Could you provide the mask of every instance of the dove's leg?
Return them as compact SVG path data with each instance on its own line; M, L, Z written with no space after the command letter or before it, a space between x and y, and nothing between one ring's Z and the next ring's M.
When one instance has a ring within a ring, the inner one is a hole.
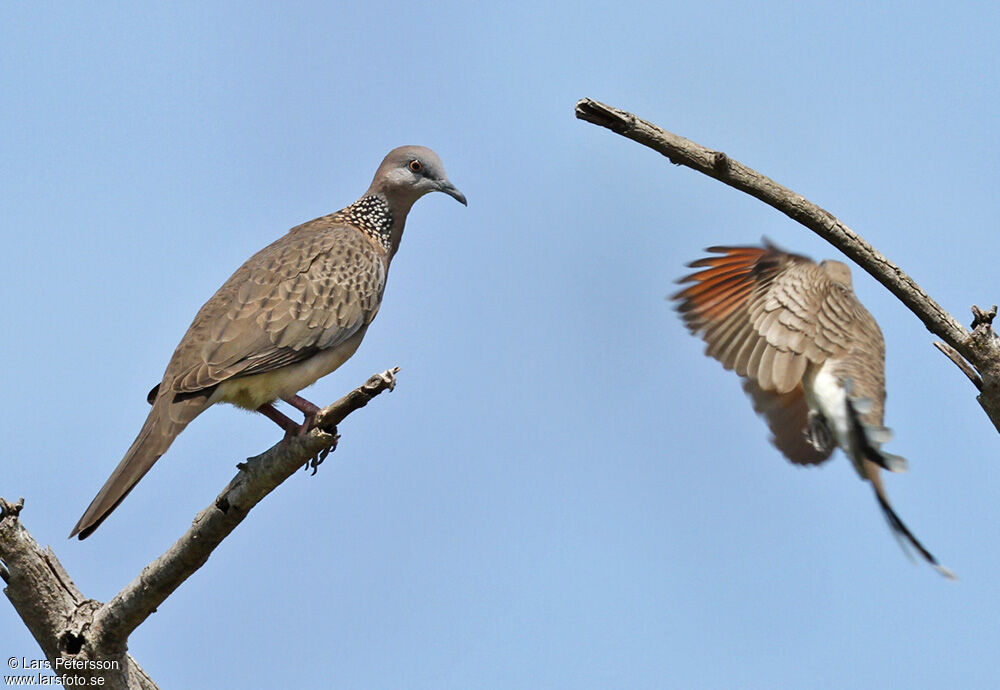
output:
M304 421L297 431L298 436L304 435L311 429L320 410L320 408L314 404L298 395L295 395L288 398L282 398L285 402L299 410L304 414ZM314 476L318 469L319 464L323 462L333 448L329 447L319 452L318 455L306 462L305 469L312 468ZM336 439L336 432L335 428L333 432Z
M285 432L286 436L293 436L299 433L300 429L300 425L295 422L274 407L273 404L268 403L257 408L257 411L270 419L280 426Z
M304 420L302 424L298 429L298 435L303 435L309 431L313 424L320 408L314 404L298 395L294 395L288 398L283 398L284 401L304 414Z

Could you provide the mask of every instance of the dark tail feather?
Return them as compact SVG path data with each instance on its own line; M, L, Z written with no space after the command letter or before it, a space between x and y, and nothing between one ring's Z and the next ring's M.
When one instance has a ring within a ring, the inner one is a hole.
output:
M905 471L906 461L902 457L882 452L879 447L881 443L872 443L869 433L874 433L860 421L859 400L849 398L847 407L848 413L853 429L853 442L861 462L863 476L869 480L875 493L876 498L893 533L907 554L906 546L907 542L933 567L942 575L953 580L957 579L954 573L940 564L913 534L898 516L890 504L884 490L880 473L880 467L889 471ZM881 427L873 431L881 435L888 434L888 430ZM850 379L848 379L848 393L850 393Z
M72 530L70 538L78 535L81 540L93 533L97 528L124 499L132 489L169 447L174 439L201 410L197 410L194 414L184 414L188 410L171 410L171 403L163 399L158 399L137 437L123 458ZM172 421L174 416L180 416L184 422Z
M905 539L905 543L909 543L925 560L941 574L949 579L956 580L955 574L947 568L941 565L933 555L927 550L902 521L891 506L881 486L881 481L872 481L873 489L880 507L894 534L901 539Z
M870 408L871 402L848 397L847 409L853 432L854 442L857 446L861 456L890 472L905 472L907 468L907 461L903 457L889 453L880 450L881 442L873 443L872 439L876 436L883 437L887 440L891 435L891 430L881 426L874 428L863 424L860 417L859 404L865 401ZM847 379L847 386L851 385L851 379ZM870 478L874 485L876 479Z

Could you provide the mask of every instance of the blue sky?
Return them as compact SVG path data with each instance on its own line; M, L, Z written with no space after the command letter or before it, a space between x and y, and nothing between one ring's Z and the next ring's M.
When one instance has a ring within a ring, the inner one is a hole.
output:
M70 542L65 536L132 440L147 412L145 398L198 307L251 254L293 226L356 200L387 150L410 142L435 148L470 207L436 194L419 202L411 215L380 313L355 357L305 394L324 405L383 368L401 366L398 388L344 422L340 447L313 478L301 472L272 494L130 640L130 651L162 687L551 688L996 687L999 440L966 379L935 350L919 321L874 281L855 269L855 288L886 333L890 450L910 459L910 473L887 478L887 491L909 528L962 580L952 584L901 554L867 488L840 454L820 470L791 467L772 447L733 375L705 356L664 299L706 245L772 241L815 258L839 258L831 247L763 204L573 116L575 100L590 96L628 110L760 170L834 213L898 263L965 324L972 304L998 303L995 252L1000 9L972 3L567 3L547 5L389 2L350 7L319 3L119 5L9 4L0 11L0 153L5 325L0 496L27 499L22 519L40 542L51 545L84 593L105 601L175 540L232 476L236 463L269 447L281 434L268 420L220 405L198 418L92 539ZM38 648L7 603L0 605L0 655L38 657Z

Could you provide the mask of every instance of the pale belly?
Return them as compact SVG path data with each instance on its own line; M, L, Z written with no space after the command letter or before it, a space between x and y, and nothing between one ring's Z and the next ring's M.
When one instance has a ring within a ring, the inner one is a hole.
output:
M819 367L807 372L803 379L803 388L808 406L822 414L834 435L838 445L843 449L849 448L850 430L850 421L848 416L846 392L841 382L832 372L832 364L828 361Z
M242 377L236 377L220 383L208 403L225 402L247 409L256 409L265 404L294 396L303 389L313 384L320 378L334 371L352 356L360 344L366 329L366 327L338 346L321 352L304 361L289 365L273 371Z

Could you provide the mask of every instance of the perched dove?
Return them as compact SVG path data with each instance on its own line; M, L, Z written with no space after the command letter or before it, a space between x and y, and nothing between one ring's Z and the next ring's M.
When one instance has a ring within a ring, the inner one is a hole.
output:
M319 408L296 394L341 365L354 353L379 309L390 263L398 248L408 212L416 200L429 192L442 191L466 205L466 199L448 179L438 156L429 148L410 146L393 149L381 163L367 192L358 201L339 211L296 227L246 261L201 308L172 356L160 384L150 392L151 412L134 442L70 534L84 540L111 513L190 422L213 403L224 402L264 413L291 434L306 432ZM305 423L297 425L271 405L280 398L304 413Z
M754 410L765 417L775 445L792 463L808 465L823 463L839 445L863 480L870 481L879 505L895 535L912 545L931 565L947 577L953 577L912 534L894 511L884 491L880 470L901 471L906 467L905 459L880 450L892 433L883 425L884 393L884 340L875 320L854 295L849 267L842 262L826 260L818 265L805 257L784 252L765 242L765 247L713 247L707 250L715 255L688 264L700 270L678 281L691 284L672 297L688 329L706 341L706 353L743 378L743 387L753 400Z

